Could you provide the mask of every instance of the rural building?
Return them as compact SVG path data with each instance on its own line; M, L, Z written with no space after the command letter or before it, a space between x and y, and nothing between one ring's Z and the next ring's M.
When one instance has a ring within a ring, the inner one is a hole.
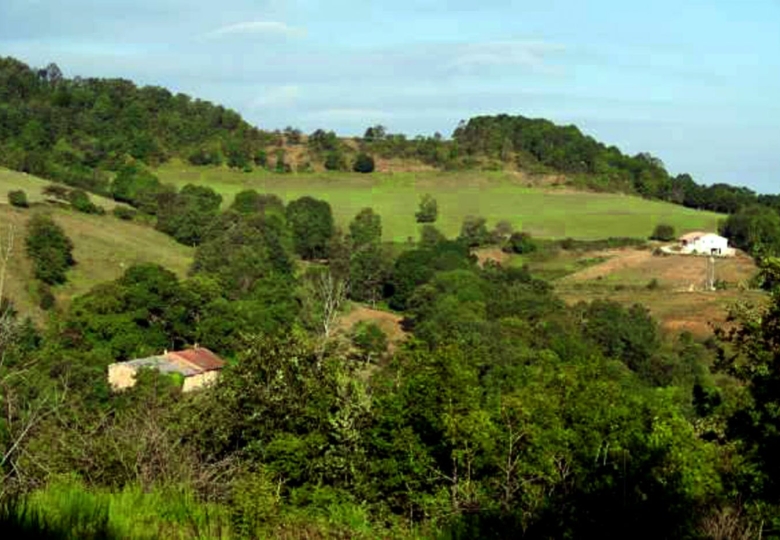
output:
M729 256L734 254L734 250L728 246L728 239L713 233L697 232L691 232L679 238L680 252L684 254L695 254L725 256Z
M162 355L136 359L130 361L114 363L108 366L108 380L113 390L118 391L134 386L136 381L136 374L141 368L154 369L167 374L180 374L184 379L182 391L187 392L202 388L213 383L218 379L219 373L226 363L208 349L196 346L195 348L172 352L165 351Z

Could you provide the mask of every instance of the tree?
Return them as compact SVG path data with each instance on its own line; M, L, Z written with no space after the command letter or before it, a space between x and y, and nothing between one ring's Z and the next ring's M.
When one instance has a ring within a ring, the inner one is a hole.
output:
M720 231L723 236L727 237L734 246L756 255L780 255L780 214L769 207L754 205L743 209L729 216L721 226Z
M446 241L446 236L432 224L424 224L420 233L420 246L424 248L432 248L441 242Z
M66 273L69 268L75 264L72 252L73 244L60 226L56 224L50 216L42 214L37 214L31 218L27 226L26 247L27 253L33 263L35 277L45 283L51 285L55 285L65 283L67 279Z
M422 196L419 205L418 210L415 214L416 221L419 223L433 223L437 220L438 214L438 205L436 199L428 193Z
M656 226L650 238L651 240L655 240L662 241L666 242L674 240L676 236L674 227L668 224L661 223Z
M222 200L222 196L209 187L189 184L182 188L180 192L171 198L170 203L162 205L158 214L156 228L162 232L168 234L184 245L196 246L203 242L209 229L218 215Z
M460 232L459 239L465 242L470 247L475 247L485 245L488 241L490 236L486 226L486 221L484 218L476 216L466 216L463 221Z
M382 238L382 232L381 217L370 208L363 208L355 217L349 226L350 236L353 251L359 250L369 245L375 245L380 243Z
M286 215L293 239L295 252L304 259L309 260L326 258L328 243L334 232L334 222L331 207L328 202L316 199L309 196L304 196L289 203L286 210Z
M80 212L91 214L102 214L106 211L101 207L96 205L91 201L89 195L84 191L79 189L75 189L69 192L68 199L72 208Z
M26 193L22 190L12 190L8 192L8 200L11 205L15 207L25 208L29 207L29 205Z
M536 251L537 247L530 234L523 232L516 232L512 234L504 247L504 251L519 254L527 254Z
M362 152L356 156L353 166L353 171L360 173L372 173L375 169L375 165L374 158L370 155L366 153Z
M382 357L387 351L388 345L387 337L382 330L376 323L365 321L361 321L352 329L351 336L352 344L359 352L362 360L368 363L374 362Z
M230 208L232 210L243 214L262 213L273 211L283 214L285 209L283 201L277 195L271 194L260 194L254 190L246 190L240 192L235 196Z
M370 208L365 208L360 211L349 225L351 254L350 265L350 279L351 283L350 292L351 297L356 300L376 303L379 299L385 272L385 255L381 247L382 230L381 217Z
M346 159L344 155L341 151L337 150L328 151L325 157L324 164L325 169L331 171L343 171L347 169L347 164Z

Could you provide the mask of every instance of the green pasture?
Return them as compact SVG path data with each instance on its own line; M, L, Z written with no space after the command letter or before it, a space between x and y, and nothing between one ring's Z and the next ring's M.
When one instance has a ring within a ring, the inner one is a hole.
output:
M371 207L382 216L385 240L404 241L409 237L417 238L419 227L414 218L419 199L425 193L431 193L439 203L439 220L436 225L448 236L456 236L466 215L478 215L486 218L490 227L500 220L509 220L517 229L526 231L538 237L595 239L611 236L647 237L658 222L670 223L680 232L695 230L716 230L720 215L625 195L581 192L558 188L528 187L526 182L509 173L468 171L462 172L379 173L364 175L353 173L311 173L280 175L261 170L247 173L214 167L194 167L180 163L169 163L156 171L162 181L181 186L187 184L208 185L223 195L228 205L237 192L248 189L277 194L286 201L307 195L327 200L332 206L337 222L344 227L361 208Z
M110 214L101 216L84 214L67 209L39 206L27 209L14 208L9 205L0 205L0 239L5 247L12 240L12 254L9 260L3 294L12 299L20 312L38 317L41 312L37 309L38 293L31 264L26 255L24 243L27 222L34 212L49 212L74 243L74 257L77 263L68 273L68 283L53 289L58 301L67 303L72 297L85 293L95 285L118 278L132 264L148 262L160 264L181 276L185 275L192 261L193 251L147 225L119 220Z

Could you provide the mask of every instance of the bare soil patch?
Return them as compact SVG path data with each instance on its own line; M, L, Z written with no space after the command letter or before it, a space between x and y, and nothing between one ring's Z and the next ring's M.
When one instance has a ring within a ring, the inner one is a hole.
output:
M389 312L371 308L367 306L355 304L352 310L340 318L338 325L338 329L343 332L347 333L357 324L364 321L376 324L387 336L391 351L401 342L406 339L407 334L401 326L401 321L403 317L397 314Z
M503 252L500 248L482 248L478 249L473 252L477 258L479 266L484 266L485 263L489 261L493 261L503 265L508 264L511 258L510 254Z

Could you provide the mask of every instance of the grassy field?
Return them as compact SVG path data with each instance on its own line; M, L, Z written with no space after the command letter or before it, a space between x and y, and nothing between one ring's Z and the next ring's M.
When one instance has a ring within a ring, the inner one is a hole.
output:
M469 171L461 172L376 173L369 175L346 173L325 173L278 175L263 171L247 173L212 167L193 167L179 163L171 163L156 171L162 180L180 186L190 183L210 186L224 196L227 205L240 190L251 189L276 194L288 201L306 194L329 201L339 224L344 227L361 208L372 207L382 216L385 240L406 241L408 237L418 238L419 227L414 218L420 196L428 192L437 199L439 206L439 228L449 236L457 236L464 215L479 215L488 219L489 226L500 220L508 220L517 228L539 237L592 239L613 236L647 237L658 222L670 223L680 232L695 230L715 231L720 215L625 195L576 192L560 188L531 188L527 179L514 173Z
M32 204L44 201L42 193L42 189L51 183L51 182L23 173L13 171L0 167L0 204L7 204L7 192L14 190L24 190L27 196L28 202ZM94 203L109 211L120 204L110 199L90 194L90 197Z
M169 237L145 225L120 220L109 214L103 216L89 215L61 208L50 208L43 205L21 210L2 203L0 207L0 239L6 245L9 231L14 231L14 248L7 272L4 294L12 299L20 312L39 318L41 314L37 307L35 282L32 277L32 267L25 254L24 241L26 223L35 212L49 212L74 243L74 257L78 263L68 273L68 283L54 289L58 302L67 303L73 296L84 293L96 284L115 279L130 265L141 262L156 262L183 276L191 263L193 253L192 249L179 244ZM44 182L28 177L31 183ZM2 187L8 188L6 183L0 183ZM28 195L34 191L28 188Z

